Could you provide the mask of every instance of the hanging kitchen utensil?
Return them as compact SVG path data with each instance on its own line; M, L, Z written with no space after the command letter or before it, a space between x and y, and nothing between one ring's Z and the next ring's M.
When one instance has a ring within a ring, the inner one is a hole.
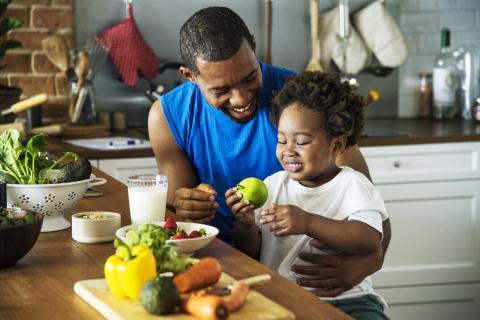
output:
M156 77L159 66L159 59L151 48L145 41L137 25L133 16L133 5L131 0L125 0L128 7L128 17L124 20L108 29L99 37L98 41L104 46L108 40L111 44L109 54L125 83L130 86L135 86L138 81L138 71L147 79L151 81Z
M323 69L319 62L320 58L320 47L318 35L318 9L319 7L318 0L310 0L310 15L311 37L311 58L309 62L306 67L306 71L323 71Z
M349 9L348 0L340 0L338 5L339 9L339 38L341 39L342 57L342 69L342 76L343 80L349 83L354 89L358 88L359 84L355 77L348 76L347 52L350 29L349 14Z
M267 16L267 48L266 52L265 61L268 65L272 63L272 21L273 1L271 0L266 0Z

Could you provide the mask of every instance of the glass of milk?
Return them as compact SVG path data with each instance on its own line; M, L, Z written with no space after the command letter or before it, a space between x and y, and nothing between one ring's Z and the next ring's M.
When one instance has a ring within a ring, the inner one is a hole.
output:
M131 221L132 224L140 224L159 221L165 221L166 199L167 199L168 181L167 176L152 174L130 176L127 181L130 213Z

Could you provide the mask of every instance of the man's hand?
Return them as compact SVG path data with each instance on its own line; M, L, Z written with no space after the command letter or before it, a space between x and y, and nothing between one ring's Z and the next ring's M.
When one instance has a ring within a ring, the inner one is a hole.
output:
M215 200L216 192L213 186L203 183L194 188L180 188L176 190L173 204L177 215L184 220L199 223L206 223L214 218L216 210L220 205Z
M254 206L247 200L242 202L241 200L243 196L241 193L237 193L237 189L238 188L234 187L227 190L225 194L226 204L231 210L237 222L240 222L248 226L253 226L255 223Z
M270 228L274 235L278 236L300 234L306 233L309 214L305 212L297 206L289 205L280 205L272 204L271 207L262 211L262 217L260 221L261 224L271 223Z
M367 276L381 269L383 260L382 250L379 245L379 249L371 253L363 255L353 255L340 253L336 254L316 254L303 252L299 254L299 258L305 261L317 264L317 266L309 266L293 265L291 270L300 275L316 276L320 278L298 278L297 284L308 287L319 288L311 292L320 297L334 297L358 284ZM319 249L326 249L322 242L315 240L311 240L310 245Z

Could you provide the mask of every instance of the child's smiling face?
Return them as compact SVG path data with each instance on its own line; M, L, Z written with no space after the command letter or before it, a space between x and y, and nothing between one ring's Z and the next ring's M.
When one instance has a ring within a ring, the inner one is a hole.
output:
M278 159L282 166L293 180L295 180L308 187L315 187L323 184L331 180L340 170L335 163L337 154L345 149L346 136L341 136L334 138L328 136L321 123L320 115L316 112L301 105L296 104L292 104L283 110L279 120L278 129L278 139L276 153Z

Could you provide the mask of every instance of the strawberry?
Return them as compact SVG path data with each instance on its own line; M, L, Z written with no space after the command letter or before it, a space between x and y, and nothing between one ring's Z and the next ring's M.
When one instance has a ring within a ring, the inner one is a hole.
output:
M170 237L170 240L177 240L188 239L189 237L186 232L182 230L181 232L177 233Z
M164 229L171 229L175 230L177 229L177 225L175 221L172 217L168 217L164 225Z
M195 230L194 230L189 234L189 238L197 238L202 236L199 231Z

